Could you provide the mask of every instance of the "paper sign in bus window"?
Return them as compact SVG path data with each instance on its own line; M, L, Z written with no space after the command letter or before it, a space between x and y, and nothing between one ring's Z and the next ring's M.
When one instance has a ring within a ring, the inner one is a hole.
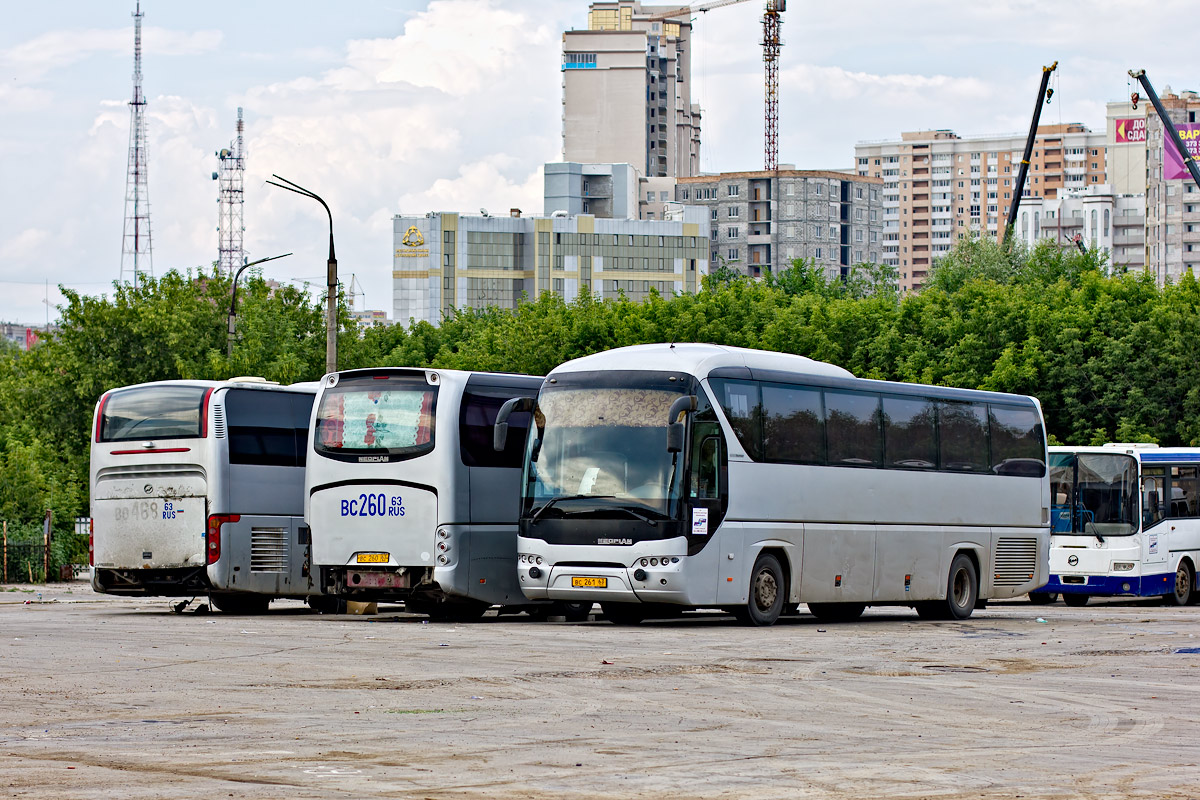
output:
M709 510L705 508L692 508L692 518L691 533L694 535L708 535L708 529Z

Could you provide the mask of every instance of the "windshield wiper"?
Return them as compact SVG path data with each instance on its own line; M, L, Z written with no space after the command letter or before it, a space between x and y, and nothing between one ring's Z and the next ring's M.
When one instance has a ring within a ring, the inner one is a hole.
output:
M626 506L614 506L613 509L616 510L623 511L640 520L646 522L653 527L657 527L657 521Z
M584 494L575 494L555 497L548 501L535 512L530 519L530 525L536 524L543 513L560 501L567 500L575 500L592 498L605 499L615 499L614 495L605 495L607 496Z

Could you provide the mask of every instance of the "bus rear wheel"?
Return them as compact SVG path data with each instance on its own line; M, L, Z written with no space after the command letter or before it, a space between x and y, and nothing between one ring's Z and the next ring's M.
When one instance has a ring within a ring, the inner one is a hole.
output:
M918 614L922 619L963 620L969 618L975 607L978 599L978 577L974 563L970 557L964 553L957 553L952 561L948 576L946 596L945 600L926 601L916 604Z
M1185 606L1195 602L1195 574L1190 562L1182 558L1176 572L1174 588L1173 592L1164 596L1164 600L1168 605Z
M234 615L255 615L268 612L271 596L249 593L232 592L228 593L219 593L215 592L210 595L210 601L213 606L224 613Z
M1078 594L1072 593L1063 595L1063 600L1066 605L1070 607L1081 607L1086 606L1091 596L1084 594Z
M810 613L819 620L826 622L848 622L859 618L865 609L865 603L835 603L808 603L807 606Z
M745 606L738 607L734 612L739 621L746 625L757 626L771 626L781 617L786 599L786 586L782 566L777 558L770 554L760 554L756 560L751 573L749 597Z

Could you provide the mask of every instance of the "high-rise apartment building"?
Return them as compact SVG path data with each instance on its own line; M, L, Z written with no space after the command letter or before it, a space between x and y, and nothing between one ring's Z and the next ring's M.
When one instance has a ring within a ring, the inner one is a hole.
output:
M691 176L698 172L701 116L699 105L692 102L690 69L691 49L690 11L679 6L644 6L637 0L597 0L590 5L587 30L573 30L563 33L562 75L563 87L563 158L564 162L631 164L644 176Z
M971 235L1002 236L1027 135L962 138L950 130L903 132L899 141L865 142L855 145L857 174L882 178L883 234L882 261L897 268L901 291L914 291L924 283L935 259L949 252L955 240ZM1106 142L1104 133L1094 133L1079 123L1039 126L1025 185L1025 197L1056 198L1060 192L1106 183Z
M1186 270L1200 276L1200 192L1183 163L1157 115L1152 108L1147 113L1144 134L1134 134L1135 139L1141 136L1145 153L1146 179L1145 197L1146 211L1145 242L1147 267L1152 270L1160 284L1168 280L1177 282ZM1160 99L1189 149L1200 143L1200 94L1188 91L1176 94L1165 86ZM1191 155L1200 155L1200 148Z
M1108 256L1111 265L1138 271L1145 267L1145 198L1144 194L1118 193L1108 184L1092 184L1085 189L1058 192L1056 198L1028 197L1023 199L1015 225L1014 236L1032 247L1040 239L1048 239L1063 247L1077 246L1077 242L1088 248L1096 248Z
M583 288L600 297L624 296L642 301L653 291L668 296L678 292L695 294L708 270L708 221L698 209L678 221L595 218L590 215L523 218L515 208L507 217L473 216L434 212L423 216L394 216L393 319L401 325L412 319L436 324L457 309L515 308L524 297L532 300L547 291L572 299Z
M822 266L831 277L844 276L855 263L882 263L883 210L881 178L828 171L795 170L784 164L779 171L733 172L676 179L675 198L681 204L706 207L710 222L710 260L714 266L724 262L756 278L766 270L780 270L788 267L794 259L807 258Z

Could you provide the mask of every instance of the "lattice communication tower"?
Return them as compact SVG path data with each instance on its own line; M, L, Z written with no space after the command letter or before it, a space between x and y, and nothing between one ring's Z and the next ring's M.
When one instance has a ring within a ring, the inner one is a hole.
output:
M142 89L141 40L142 14L139 1L133 16L135 22L133 96L129 104L131 109L130 140L128 155L127 182L120 281L125 282L129 275L135 288L141 274L148 274L153 278L151 235L149 210L147 164L146 101Z
M219 271L228 274L234 274L245 262L244 245L244 173L245 169L243 108L237 108L237 136L230 146L215 153L219 162L219 169L212 177L218 181L219 193L218 201L219 207L219 256L218 263Z
M773 171L778 170L778 62L781 43L780 37L781 13L785 10L786 0L767 0L763 21L763 49L765 96L764 117L764 170Z

